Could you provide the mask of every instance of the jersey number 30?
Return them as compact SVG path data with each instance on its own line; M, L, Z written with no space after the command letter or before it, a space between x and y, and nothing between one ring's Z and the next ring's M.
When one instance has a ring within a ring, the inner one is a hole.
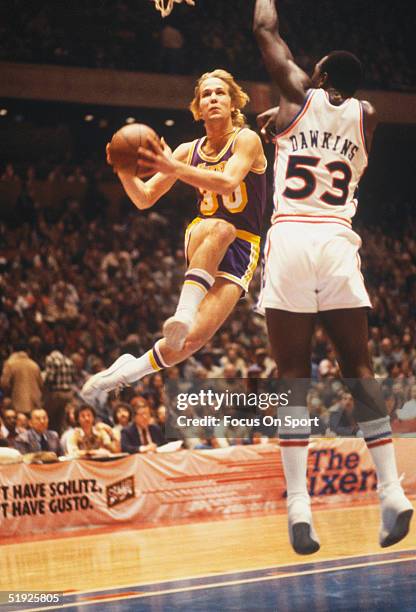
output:
M203 199L200 204L200 213L207 216L215 214L219 207L219 199L221 199L224 207L231 213L235 214L243 211L248 203L248 198L246 185L243 181L230 196L221 196L212 192L202 191Z
M305 199L311 196L316 188L316 179L311 169L317 167L321 158L293 155L289 157L286 175L286 179L293 178L299 178L303 180L304 184L301 188L295 189L287 187L282 195L292 199ZM324 165L330 174L338 173L338 177L332 176L332 188L339 192L334 194L330 191L326 191L320 195L320 200L327 204L335 206L344 206L347 200L352 173L350 168L346 163L339 161L335 161Z

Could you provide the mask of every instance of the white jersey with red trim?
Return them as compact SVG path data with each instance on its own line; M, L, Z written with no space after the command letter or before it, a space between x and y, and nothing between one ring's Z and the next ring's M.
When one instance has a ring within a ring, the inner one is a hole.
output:
M354 196L360 179L367 165L367 153L363 128L363 110L361 102L354 98L348 98L339 106L332 105L327 94L323 89L311 89L308 93L301 109L288 126L276 136L276 153L274 173L274 211L272 222L290 220L290 216L299 221L304 217L315 217L309 221L338 220L349 225L356 211L357 201Z

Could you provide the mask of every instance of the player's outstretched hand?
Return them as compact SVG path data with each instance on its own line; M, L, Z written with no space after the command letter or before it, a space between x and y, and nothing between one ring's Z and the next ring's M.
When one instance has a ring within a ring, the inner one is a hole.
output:
M279 110L279 107L276 107L269 109L258 115L256 119L258 127L260 128L260 132L265 142L268 143L272 142L276 134L276 121Z
M153 138L149 138L146 148L139 147L138 152L138 159L140 162L141 166L146 167L151 171L158 172L169 175L175 173L175 162L170 148L166 143L163 138L160 141Z

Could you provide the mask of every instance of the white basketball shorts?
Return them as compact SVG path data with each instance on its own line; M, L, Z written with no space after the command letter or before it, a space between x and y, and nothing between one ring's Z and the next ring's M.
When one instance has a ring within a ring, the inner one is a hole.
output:
M361 239L353 230L343 224L313 221L305 222L277 222L269 229L265 248L262 290L259 299L258 310L264 313L265 308L271 308L302 313L314 313L327 310L362 307L370 307L371 303L364 284L358 251L361 245Z

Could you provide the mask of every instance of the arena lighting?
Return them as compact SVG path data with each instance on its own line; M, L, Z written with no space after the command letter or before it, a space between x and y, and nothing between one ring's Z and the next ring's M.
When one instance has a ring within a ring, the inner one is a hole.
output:
M171 127L175 125L175 121L172 119L167 119L165 122L165 124L167 127Z
M6 116L8 114L8 110L6 108L2 108L1 110L0 108L0 116Z
M100 128L104 128L108 127L108 120L106 119L101 119L99 122L99 126Z
M135 123L136 119L133 117L127 117L125 121L126 124L130 124Z
M88 114L84 116L84 120L87 122L89 122L93 121L94 117L94 115L90 114Z

